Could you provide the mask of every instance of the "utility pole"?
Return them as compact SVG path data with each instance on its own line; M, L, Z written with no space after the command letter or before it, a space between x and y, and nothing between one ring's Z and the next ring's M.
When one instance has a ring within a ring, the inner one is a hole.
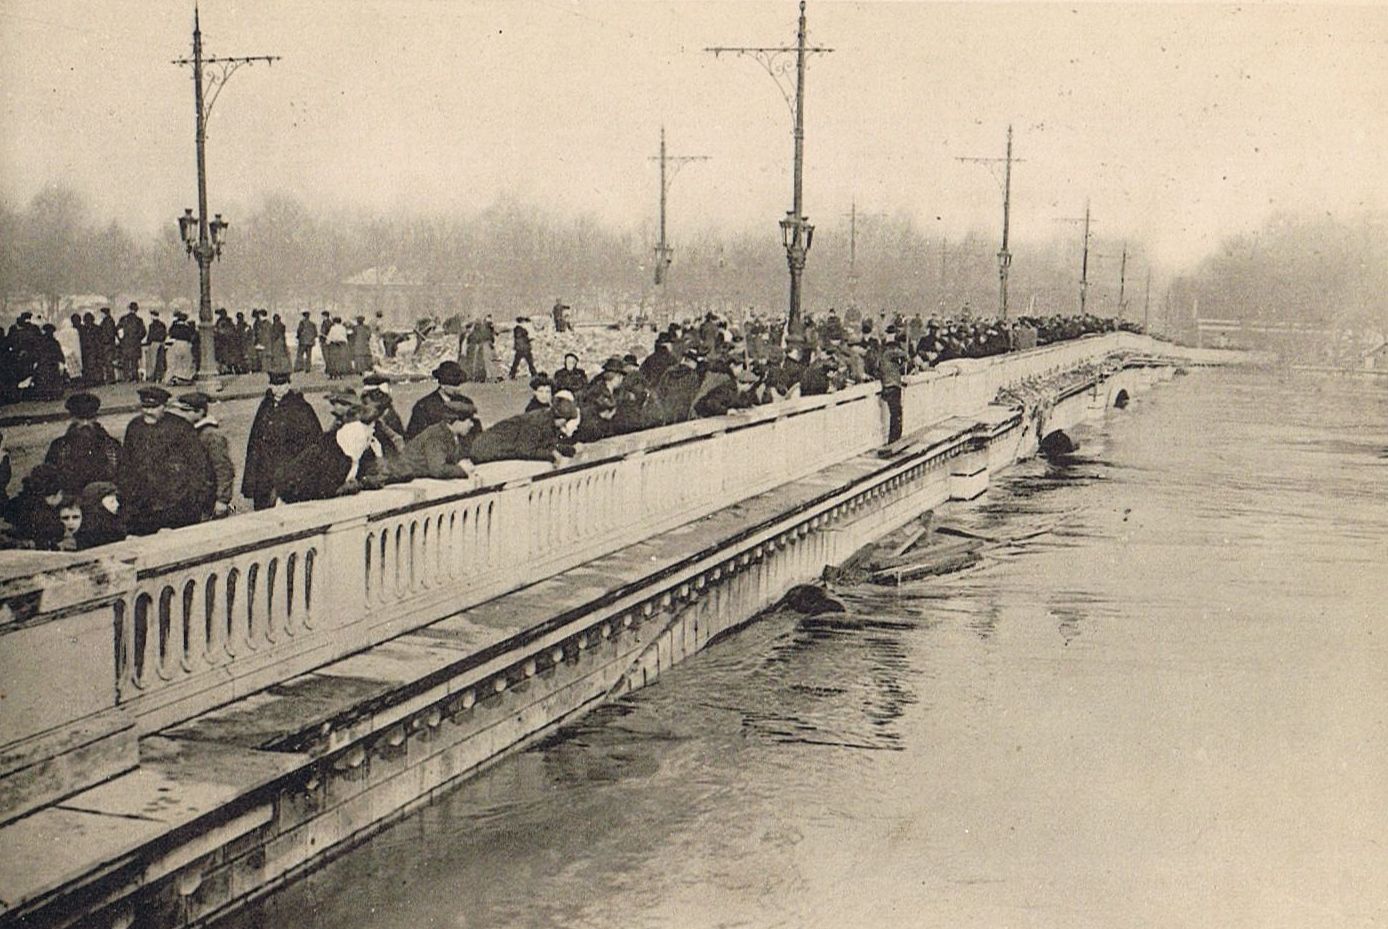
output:
M1000 283L999 317L1006 320L1008 314L1008 277L1012 255L1009 249L1010 215L1010 182L1013 163L1024 159L1013 159L1013 128L1010 124L1007 129L1006 152L1005 158L957 157L960 162L988 164L991 173L993 165L1000 162L1004 164L1004 176L1002 181L1003 195L1003 215L1001 248L997 254Z
M667 154L666 146L665 129L662 124L660 132L660 141L659 154L649 160L659 161L660 175L659 219L659 239L654 251L656 260L654 279L656 285L663 285L668 275L668 268L672 262L673 250L668 244L667 233L667 200L670 185L681 167L691 162L709 160L709 156L671 156Z
M219 213L209 224L207 199L205 153L206 128L213 106L231 75L243 65L261 62L272 64L280 56L204 57L198 9L195 4L192 58L175 59L172 63L181 66L192 65L195 97L195 140L198 190L197 241L193 243L191 233L192 218L188 210L180 220L180 231L190 254L196 259L199 270L199 307L198 322L200 354L199 378L206 379L215 375L210 269L211 260L220 257L223 234L229 224L223 221Z
M801 307L801 281L807 253L811 247L814 229L803 212L804 91L805 93L806 55L832 52L831 48L806 45L806 2L800 0L797 40L795 47L708 47L704 50L714 53L716 57L724 52L752 57L766 70L776 83L791 110L794 142L793 169L793 207L779 223L786 252L790 279L789 305L786 332L798 338L803 330ZM785 81L784 55L795 53L795 82L793 96Z
M1120 322L1124 319L1126 303L1125 298L1125 287L1126 265L1128 252L1125 241L1122 248L1120 267L1120 275L1118 305L1118 318Z
M858 276L856 266L856 197L851 201L850 220L850 247L848 279L849 283L849 307L857 307L857 290Z
M1150 315L1151 271L1149 267L1146 277L1144 300L1143 329L1144 333L1150 333L1149 325Z
M1089 285L1088 280L1088 268L1092 221L1089 201L1087 199L1085 213L1083 218L1064 218L1056 220L1057 222L1083 223L1083 245L1081 269L1081 276L1079 284L1079 309L1080 315L1084 315L1086 311L1087 291Z

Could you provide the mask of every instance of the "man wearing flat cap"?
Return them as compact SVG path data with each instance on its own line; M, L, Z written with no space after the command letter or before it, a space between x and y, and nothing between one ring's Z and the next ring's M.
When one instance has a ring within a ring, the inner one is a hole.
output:
M256 511L272 507L276 501L275 475L280 467L321 436L323 429L317 415L301 393L290 387L290 374L283 372L269 373L269 386L257 410L248 439L241 493L252 501Z
M229 455L227 440L221 433L218 422L209 414L210 398L206 394L199 392L182 393L177 399L177 411L192 424L208 458L210 473L210 491L204 505L203 518L219 518L230 514L234 491L235 467Z
M137 535L152 534L164 528L179 528L199 521L211 494L211 464L193 426L181 417L167 415L170 393L157 385L139 388L141 414L130 422L126 430L122 462L116 481L125 510L129 533Z
M412 409L410 419L404 435L407 440L413 438L430 426L436 423L445 421L450 399L457 403L463 396L462 387L464 380L463 368L455 361L445 360L432 371L438 387L415 403Z
M122 453L121 443L110 435L96 420L101 400L91 393L81 392L69 396L65 405L73 419L66 432L51 442L44 460L56 470L61 488L65 494L78 497L87 484L94 482L113 482L119 470Z

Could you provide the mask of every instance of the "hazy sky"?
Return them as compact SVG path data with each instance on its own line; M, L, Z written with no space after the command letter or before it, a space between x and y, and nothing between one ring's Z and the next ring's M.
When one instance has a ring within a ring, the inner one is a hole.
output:
M1350 214L1388 206L1388 7L866 2L811 1L810 40L836 50L812 60L807 83L806 213L827 227L857 198L860 212L908 212L928 230L998 229L1000 188L984 167L956 162L956 155L1001 155L1007 124L1015 124L1014 229L1019 239L1051 238L1092 199L1097 234L1145 238L1159 260L1181 262L1203 255L1223 233L1256 227L1275 208ZM652 156L663 121L673 153L711 155L712 161L687 167L673 185L671 230L768 228L790 206L790 113L770 77L752 60L706 54L704 46L794 44L795 3L524 0L501 2L202 0L201 13L207 54L279 54L283 61L239 70L218 102L208 131L211 208L241 215L267 191L286 190L322 206L474 211L505 194L634 227L654 222L657 184ZM181 0L0 0L0 194L21 203L48 181L68 182L90 197L95 212L149 231L195 202L191 71L169 64L191 50L192 3Z

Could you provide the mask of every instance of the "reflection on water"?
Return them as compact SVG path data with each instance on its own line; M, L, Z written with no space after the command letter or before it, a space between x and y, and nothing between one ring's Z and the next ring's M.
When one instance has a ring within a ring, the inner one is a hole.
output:
M627 926L1372 926L1388 920L1388 623L1388 390L1355 382L1320 385L1230 372L1198 374L1155 391L1086 433L1077 455L1064 463L1026 462L998 481L981 504L940 514L943 521L997 541L977 568L892 589L865 586L840 592L850 612L818 617L771 616L714 646L660 680L496 768L227 924L318 927Z

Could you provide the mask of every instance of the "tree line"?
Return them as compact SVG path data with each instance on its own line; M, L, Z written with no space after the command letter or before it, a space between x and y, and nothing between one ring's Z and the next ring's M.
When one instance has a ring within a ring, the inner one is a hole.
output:
M295 196L272 192L244 216L234 216L223 257L213 268L214 300L233 308L262 305L275 311L328 308L343 298L344 282L368 269L392 269L396 280L434 288L438 315L543 312L557 297L597 317L653 303L653 221L634 229L613 229L588 216L557 216L507 196L470 215L383 215L312 210ZM1151 316L1187 317L1191 301L1199 299L1202 315L1313 321L1346 317L1382 320L1388 258L1379 215L1351 221L1283 215L1251 233L1232 236L1192 271L1177 277L1155 269ZM136 235L115 220L98 221L78 192L50 185L21 207L0 203L0 297L5 309L18 300L39 298L51 319L63 313L63 300L75 294L99 294L113 304L127 293L159 301L196 300L196 272L171 221L155 235ZM853 263L846 218L818 228L805 275L805 305L813 311L846 305L944 315L993 315L998 306L997 238L980 232L953 238L927 233L906 214L859 214ZM779 309L785 301L784 253L775 229L730 234L705 227L677 239L665 295L684 309ZM1009 286L1013 313L1068 313L1078 310L1079 234L1015 246ZM1097 238L1092 241L1087 309L1103 316L1118 316L1120 250L1128 249L1124 310L1128 319L1141 321L1150 264L1141 245Z

